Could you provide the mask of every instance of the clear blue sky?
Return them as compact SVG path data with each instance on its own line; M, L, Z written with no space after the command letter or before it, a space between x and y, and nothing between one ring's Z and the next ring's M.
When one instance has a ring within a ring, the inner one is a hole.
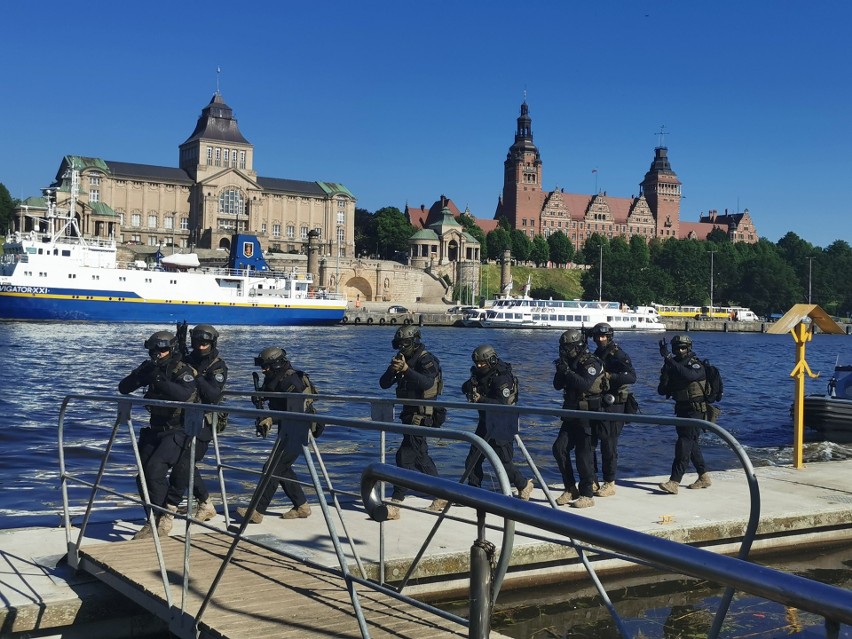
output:
M665 124L671 164L683 183L682 219L696 221L700 212L749 209L761 235L775 242L789 230L823 248L836 239L849 240L852 163L852 47L849 43L852 3L842 0L814 2L670 1L426 1L225 3L221 2L93 2L11 2L4 5L0 177L14 198L35 195L52 180L64 154L85 155L109 160L178 166L178 147L190 134L201 111L216 90L218 65L221 91L255 150L255 168L261 176L342 182L358 197L358 206L374 211L384 206L430 205L443 193L479 217L492 218L502 184L502 164L513 138L520 103L526 91L535 139L544 161L543 187L587 194L598 188L618 197L636 194Z

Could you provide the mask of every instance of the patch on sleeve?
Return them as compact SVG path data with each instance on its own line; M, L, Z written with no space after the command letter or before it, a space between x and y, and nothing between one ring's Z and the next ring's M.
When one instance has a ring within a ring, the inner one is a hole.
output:
M502 390L502 395L504 398L508 398L511 394L511 392L509 388L508 387L504 387Z
M219 372L214 375L214 377L215 381L219 383L223 383L225 379L225 375Z
M194 377L191 373L187 372L182 377L182 381L185 383L189 383L193 381L194 381Z
M701 364L696 362L692 364L692 368L695 369L701 368Z
M597 373L597 371L595 367L591 366L587 369L588 374L591 375L596 375Z

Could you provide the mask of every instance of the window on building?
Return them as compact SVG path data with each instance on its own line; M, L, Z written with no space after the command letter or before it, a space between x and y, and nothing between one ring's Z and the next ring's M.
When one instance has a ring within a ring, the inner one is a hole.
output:
M152 235L148 237L148 245L151 246L155 246L159 245L159 242L157 237Z
M290 239L295 239L295 226L293 225L288 225L287 228L287 238Z
M232 151L232 155L231 165L234 169L235 168L237 167L237 151L238 150L234 149Z
M221 148L216 147L215 152L215 166L221 166Z
M188 230L189 228L189 218L187 217L182 217L181 220L180 224L180 228L183 230Z
M338 210L337 215L337 224L340 225L345 224L345 211L343 210Z
M90 186L96 186L100 185L101 181L101 180L100 176L96 175L92 175L88 177Z
M97 189L90 189L89 194L89 202L92 203L99 202L99 190Z
M141 227L141 214L137 213L133 213L131 216L131 226L134 227Z
M131 242L135 244L141 244L141 236L137 234L133 234L131 237Z
M174 229L174 222L175 216L171 215L166 215L164 218L164 228L170 230Z
M245 151L240 151L239 160L239 167L243 169L247 168L246 167L246 155Z
M228 167L230 160L230 150L226 148L225 150L224 148L224 166Z
M148 217L148 222L147 226L150 228L157 228L158 218L156 214L149 214Z
M281 225L277 223L274 223L272 229L272 235L275 237L280 237L281 233Z
M244 197L241 191L237 189L226 189L219 195L219 214L238 215L244 214L245 208L245 204Z
M322 239L322 228L320 227L315 227L314 232L315 230L317 234L319 239Z
M206 154L207 161L207 165L212 165L213 150L212 147L208 146L207 149L207 156Z
M337 232L337 239L338 245L342 250L345 240L345 235L344 228L342 227L338 227Z

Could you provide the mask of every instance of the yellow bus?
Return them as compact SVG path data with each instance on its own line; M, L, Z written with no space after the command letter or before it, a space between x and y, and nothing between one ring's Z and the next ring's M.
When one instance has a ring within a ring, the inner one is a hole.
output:
M711 308L707 306L669 305L663 305L652 303L651 305L663 317L673 317L693 319L713 319L737 321L754 321L757 319L753 312L743 307L727 307L713 306L711 313Z

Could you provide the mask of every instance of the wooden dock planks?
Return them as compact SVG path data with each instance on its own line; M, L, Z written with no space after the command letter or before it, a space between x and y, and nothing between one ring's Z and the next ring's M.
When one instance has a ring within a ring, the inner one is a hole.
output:
M349 594L341 577L280 556L269 550L243 542L234 555L200 623L201 636L231 639L243 637L275 637L289 639L308 637L337 637L359 639L361 635ZM85 545L80 551L86 562L133 586L141 603L164 619L170 618L152 539ZM371 637L421 639L467 637L467 631L437 616L367 588L358 586L359 599ZM205 534L193 537L190 558L190 584L185 606L188 613L195 615L231 543L230 537L222 534ZM180 609L184 556L184 539L176 536L162 539L162 548L169 576L173 605Z

